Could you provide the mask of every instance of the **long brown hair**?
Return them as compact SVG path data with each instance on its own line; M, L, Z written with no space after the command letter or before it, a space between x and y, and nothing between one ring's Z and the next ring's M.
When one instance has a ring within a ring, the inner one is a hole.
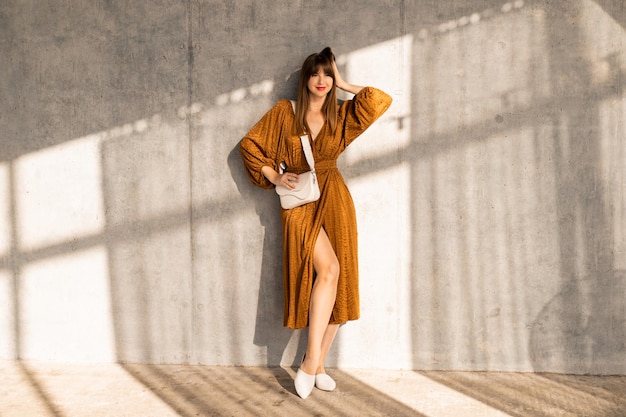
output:
M333 79L333 85L326 98L322 108L326 123L334 135L337 123L337 102L335 76L332 65L335 58L333 53L330 47L326 47L319 53L315 53L306 58L301 68L299 80L297 100L293 130L295 134L299 136L306 133L309 130L306 121L306 114L309 104L309 92L307 84L311 76L316 73L321 69Z

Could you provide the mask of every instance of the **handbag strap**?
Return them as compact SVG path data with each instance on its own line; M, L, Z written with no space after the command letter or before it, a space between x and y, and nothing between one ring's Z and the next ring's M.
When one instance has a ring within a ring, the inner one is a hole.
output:
M305 156L305 158L313 174L315 171L314 165L315 163L310 144L308 135L300 135L300 139ZM283 174L284 171L281 163L279 166L279 174ZM291 100L292 106L295 114L296 105L295 101Z
M314 160L308 136L303 134L300 138L305 156L307 162L312 172L315 172L314 164Z

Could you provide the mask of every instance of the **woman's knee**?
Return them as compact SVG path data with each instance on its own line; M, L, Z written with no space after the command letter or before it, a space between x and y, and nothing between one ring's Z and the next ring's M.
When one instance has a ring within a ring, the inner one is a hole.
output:
M340 271L340 266L338 261L335 257L335 259L331 260L324 265L317 273L317 279L321 280L326 283L336 285L339 277Z
M331 284L336 286L340 272L340 267L338 259L334 251L330 241L324 229L322 227L316 242L313 256L314 266L317 276L316 280Z

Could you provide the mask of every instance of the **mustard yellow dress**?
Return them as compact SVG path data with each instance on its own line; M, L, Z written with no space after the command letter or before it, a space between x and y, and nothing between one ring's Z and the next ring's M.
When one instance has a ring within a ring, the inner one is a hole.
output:
M340 272L335 305L329 323L340 324L360 317L356 215L352 198L341 174L336 165L336 160L349 145L389 108L392 98L382 91L371 87L366 87L356 94L353 99L342 103L338 110L338 122L334 135L325 124L312 144L312 148L321 195L318 201L288 210L281 209L283 237L284 326L294 329L307 327L310 296L315 275L312 258L314 244L322 227L327 234L340 263ZM271 189L275 186L261 173L262 166L271 166L278 172L278 163L285 161L290 172L301 173L309 170L299 137L291 134L294 115L291 102L287 100L279 100L248 133L239 144L245 168L252 183L263 188Z

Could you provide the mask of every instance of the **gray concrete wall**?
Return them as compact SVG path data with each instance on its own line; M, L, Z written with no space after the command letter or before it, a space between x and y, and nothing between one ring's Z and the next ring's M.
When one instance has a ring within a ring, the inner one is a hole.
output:
M290 2L189 2L21 1L0 4L0 357L53 360L264 365L292 364L304 347L304 334L283 329L279 209L275 193L254 188L246 179L237 149L239 140L278 98L294 96L296 70L307 55L329 44L335 49L343 75L355 83L376 85L395 97L391 109L339 161L358 208L362 319L342 327L329 361L332 366L377 368L549 371L581 373L624 373L626 369L626 202L623 183L626 176L624 72L626 68L625 10L620 1L444 1Z

